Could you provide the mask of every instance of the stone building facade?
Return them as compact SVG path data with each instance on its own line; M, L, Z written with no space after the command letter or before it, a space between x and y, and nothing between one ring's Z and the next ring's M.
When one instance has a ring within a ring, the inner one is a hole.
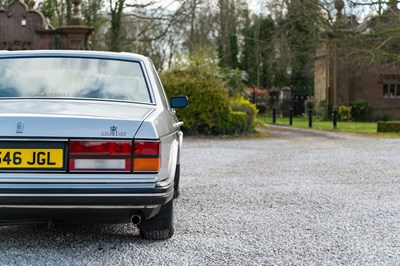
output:
M39 11L34 10L30 10L23 0L14 0L6 10L0 10L0 50L22 50L45 49L79 49L86 50L90 49L90 39L94 29L84 25L80 12L80 8L81 0L74 0L74 15L68 25L63 27L54 28Z

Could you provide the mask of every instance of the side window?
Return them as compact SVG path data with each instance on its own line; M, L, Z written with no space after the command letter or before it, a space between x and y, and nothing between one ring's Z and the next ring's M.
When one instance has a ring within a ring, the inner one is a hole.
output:
M399 77L394 75L386 75L388 76L383 76L382 83L382 94L384 98L395 98L400 97L400 75Z

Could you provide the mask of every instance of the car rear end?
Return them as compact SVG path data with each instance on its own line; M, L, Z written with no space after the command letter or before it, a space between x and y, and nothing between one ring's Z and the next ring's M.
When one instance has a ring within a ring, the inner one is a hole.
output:
M65 52L60 54L38 52L34 53L0 53L0 103L0 208L0 223L9 224L45 222L59 223L123 223L132 222L138 225L143 237L151 239L166 239L173 235L172 217L175 173L179 164L179 150L182 140L177 121L160 92L155 81L158 77L151 74L151 63L142 57L118 59L114 54L83 53L73 54ZM17 71L16 65L28 67L17 78L13 72ZM36 71L35 66L39 61L48 66ZM132 94L131 88L138 90Z

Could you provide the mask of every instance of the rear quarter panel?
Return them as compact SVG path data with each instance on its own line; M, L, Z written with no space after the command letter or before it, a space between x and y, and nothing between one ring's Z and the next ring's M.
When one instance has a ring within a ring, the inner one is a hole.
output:
M155 100L158 108L146 118L139 130L135 136L135 139L160 139L161 143L161 169L158 178L159 181L167 180L172 182L175 174L176 166L179 160L180 139L180 128L175 126L178 121L174 111L170 108L166 94L156 71L150 60L145 60L144 64L149 77L149 81L154 93Z

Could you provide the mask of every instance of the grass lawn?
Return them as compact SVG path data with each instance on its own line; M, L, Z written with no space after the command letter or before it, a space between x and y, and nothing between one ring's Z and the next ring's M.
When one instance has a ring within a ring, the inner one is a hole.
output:
M332 121L322 121L314 117L312 122L312 128L315 129L328 131L347 132L353 133L372 134L381 136L386 137L400 137L400 133L377 133L377 123L373 122L346 122L338 121L336 130L335 128L334 130ZM308 118L297 118L293 118L293 127L308 128ZM267 123L272 124L272 117L266 116L263 114L257 116L257 120L261 123ZM289 118L276 118L276 125L285 125L289 126Z

